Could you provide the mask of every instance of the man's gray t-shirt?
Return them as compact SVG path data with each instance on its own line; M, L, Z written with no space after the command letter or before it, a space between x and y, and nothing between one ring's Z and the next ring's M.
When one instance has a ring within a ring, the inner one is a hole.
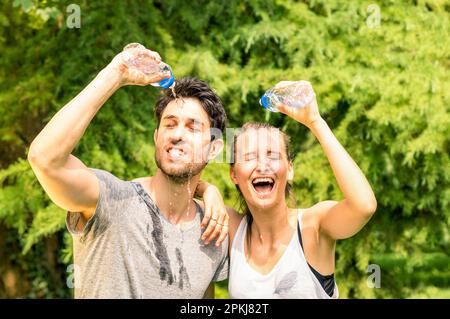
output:
M75 298L202 298L210 282L225 280L228 275L228 238L224 241L220 247L216 247L213 242L206 246L201 239L202 230L200 224L204 212L198 204L195 218L180 228L170 223L162 214L140 183L121 180L110 173L99 169L92 169L99 181L100 195L94 215L86 224L82 231L75 230L81 214L73 212L68 212L66 223L68 229L72 235L74 244Z

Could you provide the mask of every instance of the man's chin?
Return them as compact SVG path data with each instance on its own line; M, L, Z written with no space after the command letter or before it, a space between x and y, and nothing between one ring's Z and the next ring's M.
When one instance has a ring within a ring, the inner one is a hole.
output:
M207 164L202 165L197 164L197 165L188 164L188 165L185 164L180 167L172 167L168 167L164 165L158 168L167 176L170 181L177 183L185 183L194 176L200 173Z
M164 173L171 182L177 184L186 184L188 181L192 176L191 176L187 174L168 174Z
M191 175L188 170L179 170L171 168L160 168L160 169L165 176L171 180L176 181L180 181L187 180L190 176Z

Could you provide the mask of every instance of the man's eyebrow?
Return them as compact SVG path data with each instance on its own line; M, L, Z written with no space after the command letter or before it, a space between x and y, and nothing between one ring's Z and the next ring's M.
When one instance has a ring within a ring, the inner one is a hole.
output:
M173 115L170 114L165 116L161 119L165 120L163 119L170 119L168 120L173 119L178 119L178 117L174 115Z
M203 126L205 125L200 119L196 118L189 118L187 119L189 122L193 122L194 124L198 124ZM179 119L178 116L171 114L167 114L169 115L166 115L161 119L165 120L165 119L169 120L173 119L177 120Z
M195 124L198 124L202 126L206 125L199 119L195 118L189 118L187 119Z

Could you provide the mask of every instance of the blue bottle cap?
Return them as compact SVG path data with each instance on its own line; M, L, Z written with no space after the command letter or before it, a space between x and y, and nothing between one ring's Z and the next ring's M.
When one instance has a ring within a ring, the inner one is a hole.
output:
M173 75L171 73L171 77L169 78L164 79L159 82L158 83L159 86L165 89L171 88L170 87L174 82L175 80Z
M260 98L259 102L263 107L270 110L270 101L269 97L265 94Z

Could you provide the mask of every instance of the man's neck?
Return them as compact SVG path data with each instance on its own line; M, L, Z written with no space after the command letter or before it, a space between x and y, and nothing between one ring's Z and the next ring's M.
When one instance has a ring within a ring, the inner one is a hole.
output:
M176 225L193 220L196 214L196 206L193 200L196 188L200 178L199 175L191 177L190 179L183 183L177 183L173 181L159 169L154 176L146 181L148 181L146 186L152 198L161 212L171 223Z

